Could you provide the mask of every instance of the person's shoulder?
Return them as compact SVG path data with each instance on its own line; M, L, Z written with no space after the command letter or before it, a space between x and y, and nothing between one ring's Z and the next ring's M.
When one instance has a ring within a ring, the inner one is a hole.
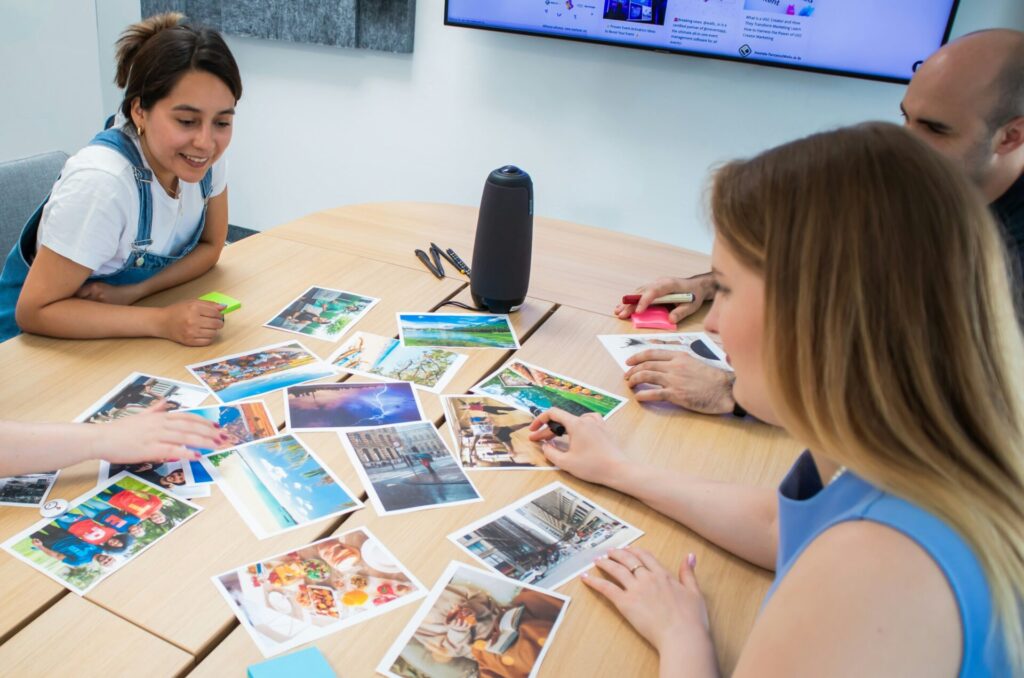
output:
M836 524L817 537L800 556L784 577L756 626L749 645L752 655L774 667L771 672L757 671L758 675L793 675L816 671L821 675L956 675L961 659L962 635L958 603L942 569L922 546L901 531L871 520L854 520ZM754 664L743 663L735 675L754 675Z

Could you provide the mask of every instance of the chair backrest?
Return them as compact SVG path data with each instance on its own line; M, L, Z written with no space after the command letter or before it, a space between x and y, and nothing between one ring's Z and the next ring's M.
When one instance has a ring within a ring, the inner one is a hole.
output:
M0 163L0 263L4 259L16 241L27 220L51 190L69 155L59 151L55 151L26 158Z

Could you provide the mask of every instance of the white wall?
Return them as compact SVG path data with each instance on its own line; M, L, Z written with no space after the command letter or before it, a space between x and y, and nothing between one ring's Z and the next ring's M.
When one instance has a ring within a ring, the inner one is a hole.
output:
M442 26L443 0L418 0L415 54L399 55L228 37L242 70L245 92L238 109L230 170L232 223L263 229L329 206L381 200L418 200L476 205L488 171L507 162L518 163L534 177L538 213L646 236L705 251L710 245L700 203L708 167L820 129L870 119L897 120L902 86L732 63ZM0 125L0 160L54 147L72 151L87 140L117 96L110 86L113 36L139 12L133 0L66 0L0 1L0 63L24 62L26 71L4 89L19 103L2 120L35 116L32 124L13 134L10 124ZM1017 0L963 0L954 35L993 25L1024 28L1024 4ZM38 121L40 110L62 116L55 127ZM98 16L101 48L85 26ZM93 61L70 54L93 48ZM65 57L74 61L66 72L58 72ZM25 62L28 51L41 63ZM12 76L0 74L0 87Z
M70 152L85 144L102 125L103 108L101 100L95 3L78 0L0 0L0 91L2 98L0 109L0 161L61 149Z

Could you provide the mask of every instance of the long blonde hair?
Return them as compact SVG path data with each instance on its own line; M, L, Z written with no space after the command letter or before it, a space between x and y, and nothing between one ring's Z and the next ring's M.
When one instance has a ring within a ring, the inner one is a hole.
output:
M1012 665L1024 663L1024 343L1016 317L1007 256L1000 233L980 194L960 171L931 148L893 124L871 123L811 136L771 150L750 160L730 163L715 174L710 206L718 238L748 267L763 274L765 285L765 361L769 394L779 420L797 438L876 485L945 519L973 548L985 570Z

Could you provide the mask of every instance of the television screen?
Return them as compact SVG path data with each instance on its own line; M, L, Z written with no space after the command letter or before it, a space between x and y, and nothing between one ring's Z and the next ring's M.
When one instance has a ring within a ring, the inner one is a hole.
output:
M446 0L446 24L595 42L795 68L897 82L908 82L918 64L945 43L959 0Z

